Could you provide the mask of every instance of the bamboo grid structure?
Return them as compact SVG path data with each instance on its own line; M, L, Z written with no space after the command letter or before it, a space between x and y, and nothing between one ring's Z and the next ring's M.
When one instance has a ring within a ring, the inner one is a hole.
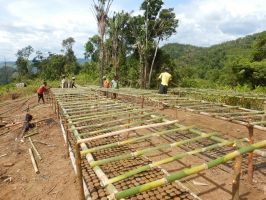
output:
M181 90L180 95L172 95L174 94L163 95L157 94L157 91L151 90L146 90L127 88L123 88L118 90L93 87L91 87L91 90L102 92L114 93L118 94L118 97L126 98L130 101L136 102L140 103L141 99L148 105L156 105L159 107L165 106L188 111L228 121L248 127L252 126L256 129L266 131L266 95L253 96L255 97L244 95L238 97L241 98L259 99L264 107L260 110L254 110L241 107L237 105L228 105L224 103L218 103L202 100L185 95L183 90ZM222 97L227 94L222 94L213 92L213 93L208 94L209 96L214 95L221 95ZM205 95L199 92L193 91L193 94L198 94ZM230 95L233 96L233 94Z
M150 109L144 109L144 101L141 101L141 106L126 103L116 99L108 99L98 92L93 89L81 88L75 89L52 89L52 96L53 108L63 125L65 131L66 129L67 153L70 148L75 150L76 165L80 188L80 199L85 199L83 185L83 181L86 183L92 199L135 199L149 199L152 197L156 199L173 199L177 197L180 199L198 199L197 196L182 185L178 180L182 178L216 166L223 163L227 163L243 154L248 153L266 146L266 141L262 141L258 143L251 145L246 144L236 149L233 145L239 145L244 141L226 140L218 136L217 133L205 133L191 126L185 126L181 124L176 120L169 120ZM173 162L188 156L203 154L209 152L214 155L215 159L197 166L167 174L161 169L161 165ZM152 161L149 157L155 154L161 153L165 153L166 149L178 152L163 159ZM232 195L237 199L239 191L234 184ZM184 151L180 151L185 148L190 148L190 150ZM241 170L236 167L236 174Z

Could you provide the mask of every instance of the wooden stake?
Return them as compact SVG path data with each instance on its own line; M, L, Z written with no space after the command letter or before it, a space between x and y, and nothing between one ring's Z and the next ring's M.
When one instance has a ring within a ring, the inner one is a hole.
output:
M253 152L250 152L248 155L248 180L251 185L253 181ZM253 126L248 126L249 136L249 143L252 144L254 143L253 133L254 129Z
M75 161L77 173L78 182L79 186L79 199L81 200L85 200L85 195L83 185L82 173L81 168L81 156L79 146L79 144L75 144Z
M239 200L239 188L240 184L241 168L242 160L242 156L237 156L239 157L236 157L234 165L234 171L232 187L232 200Z
M37 175L39 172L35 159L31 148L30 147L29 152L31 159L34 170Z

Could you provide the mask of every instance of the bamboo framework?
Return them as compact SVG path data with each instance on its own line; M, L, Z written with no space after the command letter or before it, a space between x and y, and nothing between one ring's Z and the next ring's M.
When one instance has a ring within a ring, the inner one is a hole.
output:
M263 110L254 110L241 107L238 105L231 105L225 104L222 99L220 102L214 102L203 100L197 96L185 95L192 93L211 96L220 96L222 97L227 95L234 97L234 93L225 93L212 91L209 93L203 90L201 91L188 90L186 94L186 90L180 89L180 93L177 92L166 95L157 94L157 91L149 90L132 89L124 88L117 90L113 89L97 88L94 87L90 89L96 91L98 95L101 95L103 91L107 91L111 94L112 93L116 93L120 97L129 102L133 102L140 103L141 99L145 99L145 104L154 106L155 104L159 107L170 107L184 110L220 119L242 125L247 126L252 126L257 129L261 130L266 131L266 95L257 95L251 96L251 94L243 94L235 93L236 97L241 99L260 100L259 107Z
M185 126L181 124L176 120L170 120L151 109L145 109L142 101L140 101L141 106L123 102L116 99L109 99L102 95L104 90L100 90L93 88L78 88L74 90L70 89L52 89L53 94L52 96L53 108L62 122L66 131L67 143L71 148L75 150L75 156L80 188L80 199L85 199L83 189L83 180L85 181L91 194L92 199L101 199L101 197L108 197L111 199L131 198L137 195L143 199L148 199L152 196L158 199L164 199L182 196L189 199L199 199L196 195L179 182L175 182L183 177L188 176L218 165L229 162L238 155L250 152L266 146L266 142L264 141L258 144L250 145L235 149L234 144L239 144L239 141L222 139L217 133L205 133L191 126ZM215 158L213 161L207 162L199 166L181 170L168 175L159 167L164 164L171 163L186 157L207 153L210 152ZM163 153L167 150L178 152L173 155L163 159L157 160L149 159L153 156L159 153ZM199 101L193 101L189 104L183 97L183 103L196 106ZM141 97L151 94L147 92L141 94ZM225 155L227 151L233 151L231 154ZM161 195L158 188L165 192ZM174 101L177 100L169 95ZM191 149L186 151L184 148ZM166 139L173 140L170 142Z

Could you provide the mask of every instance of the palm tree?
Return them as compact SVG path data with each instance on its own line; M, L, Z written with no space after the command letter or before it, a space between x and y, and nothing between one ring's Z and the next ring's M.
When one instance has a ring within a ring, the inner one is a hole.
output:
M113 0L99 0L96 2L93 0L93 4L92 9L93 13L96 18L98 27L98 32L100 39L100 48L99 59L101 63L100 66L100 72L99 85L102 86L103 82L102 80L105 63L104 60L105 54L105 50L104 46L105 40L106 27L108 19L108 14L110 9L111 3L112 5Z

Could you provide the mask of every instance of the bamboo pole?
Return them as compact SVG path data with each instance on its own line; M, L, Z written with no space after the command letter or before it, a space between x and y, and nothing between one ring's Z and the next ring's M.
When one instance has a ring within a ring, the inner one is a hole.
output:
M34 132L24 136L24 138L27 138L37 134L39 134L39 132L37 131L35 132Z
M93 124L91 125L92 124L89 125L76 127L77 130L80 130L88 128L97 128L105 126L109 124L116 123L124 121L126 121L127 120L129 124L130 122L130 120L133 119L138 119L138 118L150 116L151 114L155 114L153 113L141 114L134 115L133 117L129 115L131 114L129 112L128 116L130 116L125 118L120 119L116 119L116 120L109 121L102 123Z
M29 148L29 152L31 159L34 170L37 175L39 172L35 159L31 148Z
M89 116L77 118L70 118L70 119L75 122L70 123L72 124L78 124L84 122L88 122L94 120L107 118L123 116L123 115L127 115L129 113L138 113L142 111L141 109L130 109L128 110L119 111L119 113L110 113L111 109L108 113L101 115ZM146 111L145 109L144 112ZM88 115L87 113L86 115Z
M240 155L235 158L234 169L233 181L232 186L232 200L239 200L239 190L240 182L241 170L242 160L242 156Z
M101 169L101 168L97 166L93 168L93 170L99 179L102 185L105 185L105 181L106 182L108 181L108 177L105 174ZM109 184L107 188L107 189L109 193L116 193L117 191L115 187L111 184ZM75 129L74 129L74 125L71 125L73 128L72 130L74 135L77 140L79 140L81 139L77 130ZM89 153L90 154L86 154L86 158L88 162L90 162L94 160L93 156ZM85 143L81 143L79 144L82 150L87 150L88 148L86 144ZM68 121L71 124L71 120L69 118ZM65 111L63 107L63 111ZM63 112L65 113L67 112ZM76 145L78 145L77 143ZM66 116L67 118L67 115Z
M112 136L117 135L130 131L138 130L142 129L151 128L162 126L164 126L174 124L178 122L178 120L174 120L172 121L164 122L141 126L129 128L128 129L124 129L116 131L101 135L89 138L83 139L78 140L77 143L83 143L99 139Z
M34 144L30 136L29 139L30 143L32 147L32 148L36 154L40 161L41 159L42 161L42 158L40 154Z
M183 140L169 144L163 144L153 147L142 149L134 152L126 153L121 155L108 158L100 160L89 162L90 166L93 167L98 165L102 165L107 163L115 161L122 160L134 157L141 156L148 153L153 152L157 150L161 150L175 147L186 144L206 138L210 137L214 135L215 134L211 133L203 136L200 136L193 138L185 140Z
M106 108L110 107L115 110L116 107L118 111L120 107L121 108L125 108L129 106L125 106L120 104L115 103L109 104L107 104L103 102L103 104L95 103L97 104L92 104L90 107L90 109L82 108L83 109L74 108L69 111L66 112L70 115L78 114L81 113L85 111L89 113L90 112L92 112L96 110L98 112L94 114L101 113L99 110L103 110L102 113L106 113L108 110L106 112Z
M112 126L111 127L98 130L84 133L80 134L80 136L87 136L85 135L89 136L101 133L104 133L110 131L114 131L121 128L127 128L129 126L134 126L138 125L142 124L141 125L145 122L145 123L149 123L153 122L151 123L157 122L162 120L162 118L153 118L151 119L146 121L140 120L136 120L128 124L124 124Z
M110 198L115 198L119 200L120 199L129 197L141 192L149 190L174 181L179 180L190 175L196 174L200 172L214 167L220 164L222 164L228 162L228 161L233 159L240 155L254 151L256 149L262 148L266 146L266 140L263 140L263 141L247 146L242 147L239 149L216 159L191 168L186 168L186 169L175 172L161 179L156 180L145 184L134 187L131 188L111 195Z
M219 143L208 146L203 148L199 148L188 152L180 153L179 153L174 156L163 159L159 161L153 162L150 164L145 165L123 173L123 174L120 175L109 179L108 183L114 183L127 178L135 175L142 172L147 171L151 169L170 162L181 159L187 156L193 155L201 153L215 149L219 148L223 146L226 146L234 144L234 141L226 141L228 142Z
M105 149L129 144L140 141L144 140L151 137L158 137L167 134L172 134L176 132L177 131L182 131L190 129L192 127L181 127L183 128L178 128L165 131L157 132L149 134L147 134L143 136L131 138L123 141L119 141L117 142L104 145L95 147L81 152L82 155L87 153L91 153Z
M79 199L81 200L85 200L84 188L83 183L82 173L81 166L81 157L80 153L79 144L75 144L75 161L77 173L78 182L79 186Z

